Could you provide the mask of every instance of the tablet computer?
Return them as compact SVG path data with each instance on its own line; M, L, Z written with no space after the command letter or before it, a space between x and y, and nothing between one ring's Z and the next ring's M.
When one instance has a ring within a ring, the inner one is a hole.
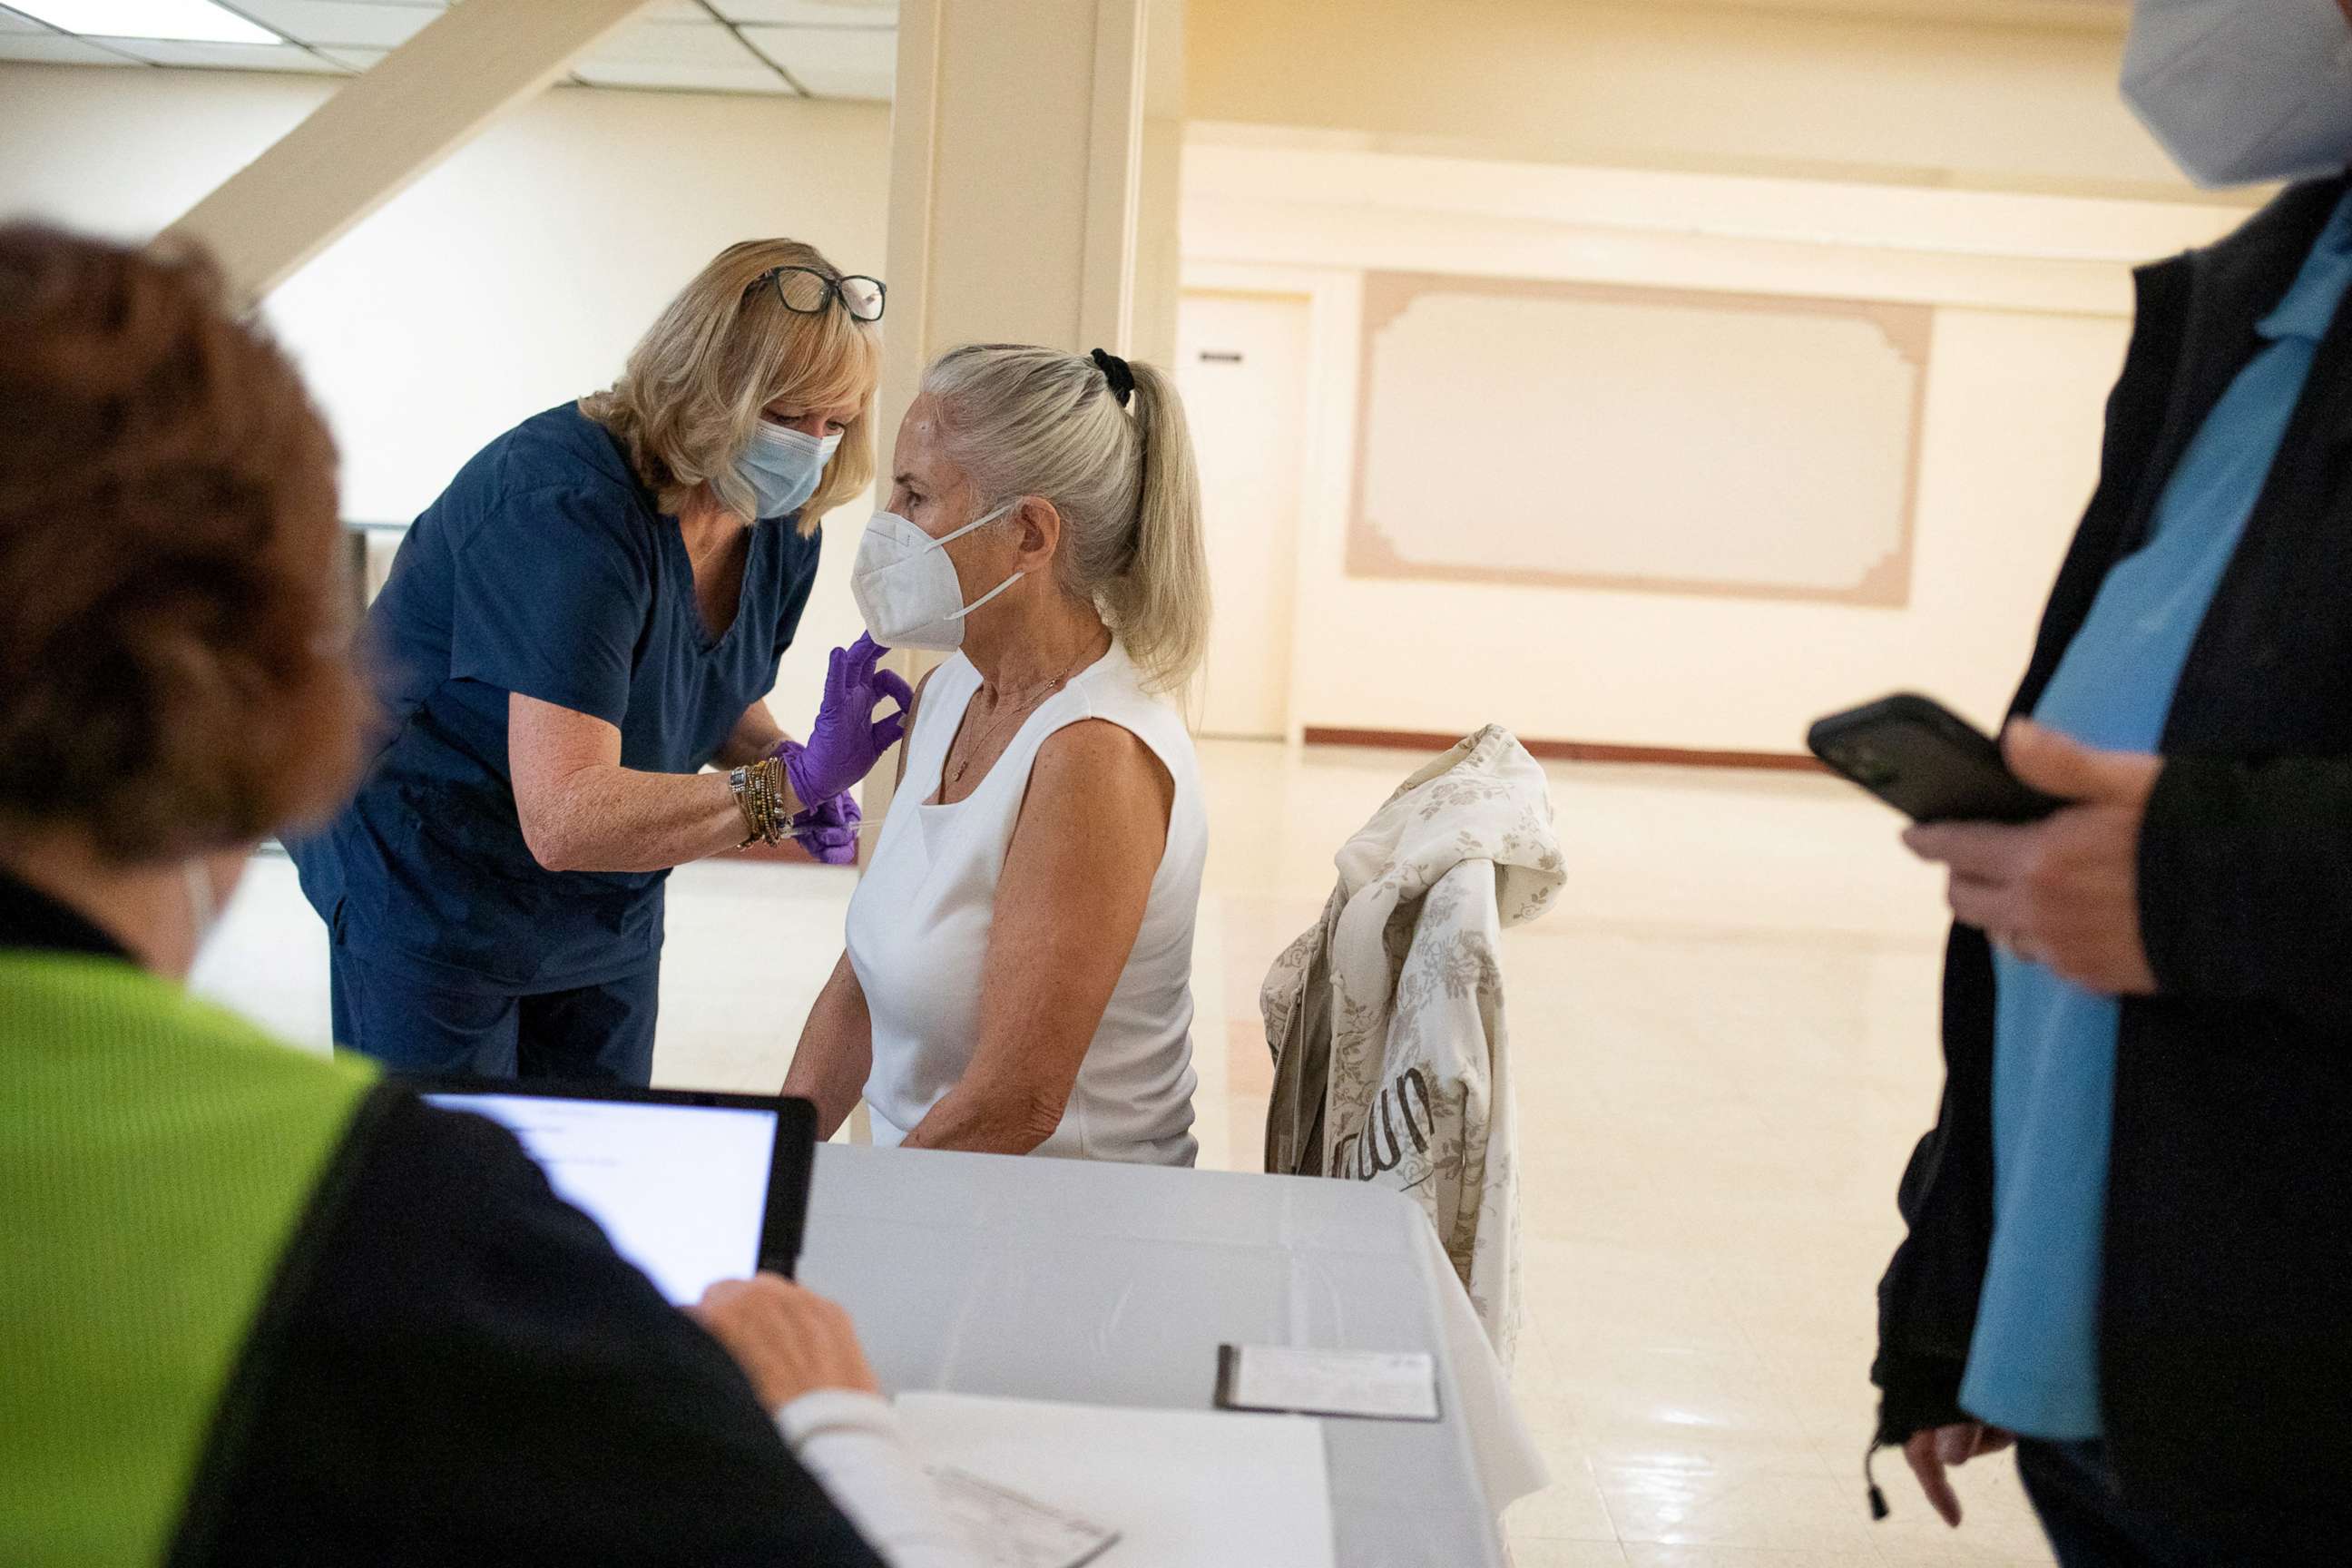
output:
M763 1270L792 1276L803 1239L815 1137L815 1108L804 1099L512 1081L410 1079L411 1086L436 1107L488 1117L513 1131L558 1194L597 1222L615 1247L677 1305L696 1303L711 1284Z

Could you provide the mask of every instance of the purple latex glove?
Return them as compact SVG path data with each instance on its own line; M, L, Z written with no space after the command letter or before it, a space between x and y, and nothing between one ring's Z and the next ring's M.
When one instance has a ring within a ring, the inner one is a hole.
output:
M858 853L858 831L863 815L854 796L845 793L829 798L812 810L804 811L793 819L793 837L816 862L832 866L856 865Z
M821 709L806 742L782 753L793 792L804 807L818 805L851 789L866 776L884 752L899 740L914 696L908 683L897 673L877 668L880 658L888 651L863 635L852 647L832 652ZM886 698L896 701L898 710L878 721L872 716L876 706Z

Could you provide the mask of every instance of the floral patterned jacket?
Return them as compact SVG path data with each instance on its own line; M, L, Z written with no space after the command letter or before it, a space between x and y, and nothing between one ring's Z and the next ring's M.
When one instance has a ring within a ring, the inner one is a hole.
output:
M1508 1365L1518 1325L1517 1127L1510 1083L1499 952L1501 929L1531 920L1550 907L1566 879L1543 770L1507 730L1490 725L1412 776L1335 858L1340 879L1322 920L1275 963L1261 999L1276 1077L1265 1142L1268 1172L1373 1181L1412 1195L1429 1216L1498 1354Z

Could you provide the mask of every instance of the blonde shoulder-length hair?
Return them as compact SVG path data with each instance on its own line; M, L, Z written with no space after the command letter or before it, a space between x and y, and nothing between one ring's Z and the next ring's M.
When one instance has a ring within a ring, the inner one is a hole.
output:
M841 272L812 246L783 238L741 241L720 252L669 305L631 353L621 378L609 389L581 400L581 409L620 440L642 482L656 492L664 512L676 515L706 485L722 505L741 516L756 518L756 500L735 468L765 409L780 401L806 409L855 405L857 409L814 493L800 511L799 532L813 535L828 511L864 490L875 475L874 401L881 360L878 325L857 321L835 301L815 316L788 310L777 288L761 281L774 268L805 266L837 279Z

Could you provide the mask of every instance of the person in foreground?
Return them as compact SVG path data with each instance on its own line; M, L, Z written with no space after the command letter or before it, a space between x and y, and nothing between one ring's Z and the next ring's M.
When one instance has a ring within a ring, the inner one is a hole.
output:
M474 457L408 531L368 622L391 722L353 799L323 834L289 843L307 894L330 929L336 1043L414 1073L650 1080L668 868L788 833L822 860L855 861L857 810L847 795L898 735L899 714L874 721L877 700L910 696L869 650L834 653L822 710L805 743L785 739L765 704L813 587L827 510L865 489L874 468L870 422L885 294L877 280L845 276L812 247L783 239L732 245L705 267L647 331L612 389L530 417Z
M1089 358L1034 346L957 349L931 366L898 436L890 507L867 526L852 581L868 631L884 643L953 653L918 690L892 808L848 916L846 951L811 1013L783 1091L814 1100L828 1133L866 1097L877 1144L1192 1164L1191 961L1207 831L1194 756L1183 719L1165 696L1185 686L1203 653L1209 605L1196 471L1180 402L1163 373L1097 351Z
M347 658L331 443L286 359L225 311L211 268L194 253L153 257L22 225L0 229L0 1562L20 1568L98 1564L961 1563L840 1310L772 1277L717 1286L689 1321L552 1191L510 1134L485 1119L429 1109L359 1062L301 1054L186 994L181 984L256 838L331 809L360 768L364 694Z
M2068 804L2039 826L1914 828L1912 849L1949 869L1954 931L1945 977L1946 1084L1939 1121L1910 1162L1900 1200L1910 1232L1881 1284L1880 1444L1900 1444L1935 1508L1961 1522L1948 1469L2015 1441L2025 1487L2065 1568L2342 1563L2352 1528L2352 10L2329 0L2142 4L2126 50L2127 86L2145 118L2192 173L2210 183L2305 177L2226 241L2141 272L2137 334L2109 409L2102 478L2050 601L2005 747L2019 777Z

